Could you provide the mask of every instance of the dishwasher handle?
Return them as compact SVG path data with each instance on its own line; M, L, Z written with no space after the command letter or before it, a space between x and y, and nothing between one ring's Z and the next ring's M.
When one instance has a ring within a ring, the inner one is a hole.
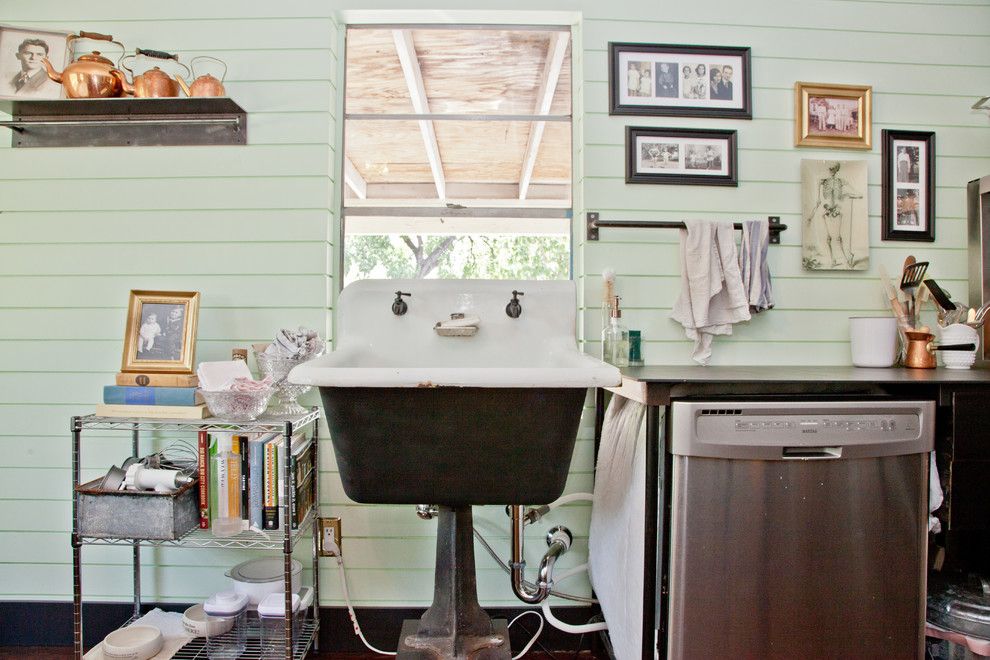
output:
M837 459L842 457L842 446L786 446L782 447L781 458L787 460L808 460Z

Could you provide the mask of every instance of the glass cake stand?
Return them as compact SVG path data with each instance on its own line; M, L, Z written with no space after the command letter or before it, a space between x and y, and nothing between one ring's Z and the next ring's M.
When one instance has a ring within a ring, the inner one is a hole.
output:
M297 385L288 382L287 377L290 371L296 366L319 356L323 354L323 350L309 354L304 357L282 357L269 355L261 351L255 350L255 355L262 377L270 377L275 391L268 408L267 414L275 416L298 415L308 412L308 408L301 406L296 399L310 390L311 385Z

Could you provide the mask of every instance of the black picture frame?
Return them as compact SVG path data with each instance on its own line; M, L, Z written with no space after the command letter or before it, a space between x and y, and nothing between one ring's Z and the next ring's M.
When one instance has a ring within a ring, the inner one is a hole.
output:
M627 126L625 143L626 153L626 183L635 184L701 185L716 186L738 186L737 167L737 134L736 130L641 127ZM645 160L649 160L652 166L644 167Z
M882 135L882 241L902 241L935 242L935 133L930 131L904 131L883 129Z
M609 42L609 115L620 115L694 117L752 119L752 88L751 51L749 47L714 46ZM714 67L719 67L719 73L727 66L734 68L731 74L735 79L722 94L728 94L728 98L708 98L714 79ZM629 70L636 63L654 80L635 93L635 97L630 95L629 84L634 76L632 71L622 71L624 63ZM669 83L664 86L666 91L660 92L658 81L662 75L669 75L669 66L666 74L660 74L663 64L675 64L675 82L671 90ZM682 83L685 78L684 67L693 68L697 84L689 94ZM628 61L633 54L642 54L643 60L637 63ZM703 75L697 74L701 66Z

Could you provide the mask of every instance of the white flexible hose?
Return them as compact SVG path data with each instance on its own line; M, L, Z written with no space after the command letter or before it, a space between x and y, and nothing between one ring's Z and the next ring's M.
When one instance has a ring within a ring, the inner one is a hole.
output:
M608 628L607 622L602 622L590 624L578 625L569 624L558 619L551 612L548 598L541 602L541 608L544 618L553 626L558 629L571 634L580 634L605 630ZM558 583L568 578L581 573L587 571L588 567L586 563L567 570L554 577L554 584Z
M566 494L547 506L551 510L555 509L560 506L576 501L593 501L593 494L581 492L577 493Z

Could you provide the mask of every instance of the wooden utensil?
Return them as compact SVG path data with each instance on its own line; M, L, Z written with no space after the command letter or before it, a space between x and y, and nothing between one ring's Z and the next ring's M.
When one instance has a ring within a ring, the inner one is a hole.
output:
M904 318L905 314L899 299L897 293L883 264L880 264L878 268L882 283L888 299L892 312L898 320L898 324L905 324Z

